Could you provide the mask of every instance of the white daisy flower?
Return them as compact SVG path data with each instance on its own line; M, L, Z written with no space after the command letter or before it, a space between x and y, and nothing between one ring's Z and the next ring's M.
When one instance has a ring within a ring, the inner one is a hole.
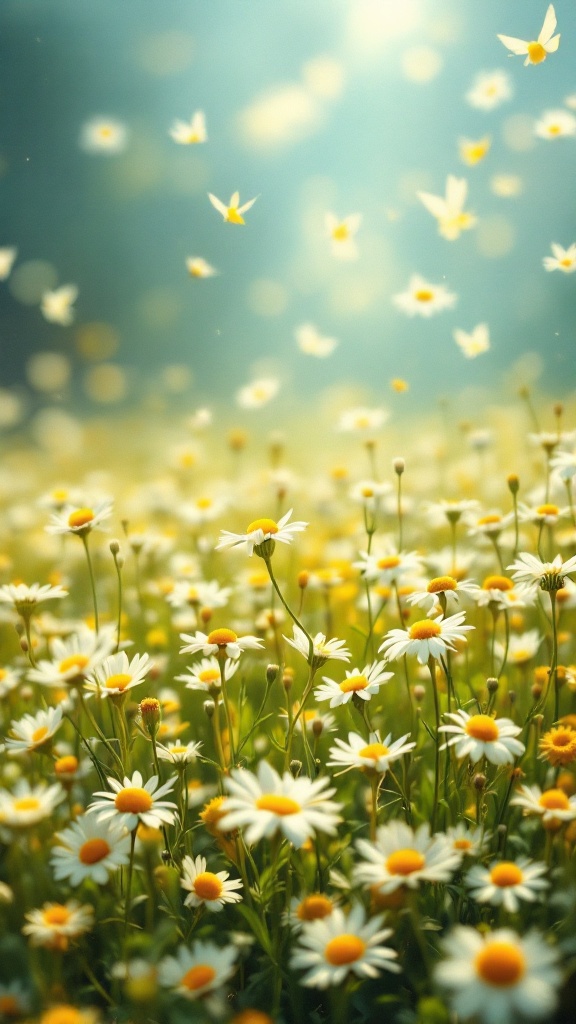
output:
M435 978L440 985L448 990L448 998L451 1008L458 1017L466 1021L473 1018L482 1024L512 1024L520 1019L550 1019L557 1003L557 993L562 977L557 965L559 955L540 934L534 931L522 937L510 929L501 929L483 934L471 927L457 925L443 941L444 959L435 967Z
M185 645L180 648L180 653L189 653L194 654L200 652L206 657L225 651L227 658L238 659L245 650L257 650L263 647L262 641L254 636L248 635L240 637L232 630L225 628L219 628L212 631L207 635L197 630L194 636L180 634L181 639L185 641Z
M200 580L193 582L186 580L181 580L176 582L171 592L167 595L166 600L173 608L180 609L188 607L213 610L227 606L233 588L223 587L215 580L207 581Z
M388 420L390 413L386 409L380 408L356 407L342 413L339 420L337 429L344 432L358 433L362 434L367 433L371 433L380 429Z
M339 907L334 908L331 914L321 919L305 922L290 961L291 968L308 971L301 980L302 985L321 989L341 985L350 973L358 978L377 978L383 969L399 974L400 967L394 962L397 956L397 952L382 943L392 935L392 929L382 929L383 915L377 915L367 921L364 908L356 903L347 913Z
M222 214L224 221L234 224L241 225L246 224L242 215L254 205L258 197L257 196L241 206L239 204L239 191L233 193L227 206L213 194L207 193L211 203L218 212Z
M172 989L178 994L187 999L193 1000L203 996L207 993L220 988L234 973L237 950L232 944L221 948L210 942L196 940L190 949L183 945L178 948L176 955L163 958L158 965L158 979L161 986Z
M85 685L85 689L98 695L102 698L119 696L142 683L152 668L153 664L148 654L136 655L129 661L125 651L121 651L108 657L93 670Z
M378 693L381 686L393 678L393 673L383 671L385 663L381 661L377 661L365 666L361 671L357 669L346 670L346 678L339 683L327 677L323 677L323 684L314 690L315 699L319 702L329 699L331 708L348 703L355 694L365 701L369 701L371 697Z
M127 145L128 135L126 126L115 119L100 116L90 120L82 126L80 138L80 147L87 152L103 154L115 154L123 151Z
M283 916L283 922L294 932L300 932L305 923L324 919L332 914L337 904L336 902L324 893L312 892L302 897L293 896L290 903L290 908Z
M177 143L183 145L197 144L206 142L207 138L205 116L203 110L196 110L192 116L190 122L186 122L179 120L175 120L171 128L169 133L172 139Z
M295 330L295 337L298 348L305 354L321 358L325 358L331 355L339 343L335 338L321 335L315 326L311 324L303 324Z
M561 822L571 821L576 818L576 795L568 796L563 789L553 788L542 790L538 786L521 785L509 803L513 806L521 806L526 814L542 816L544 826Z
M358 249L355 237L361 224L362 218L361 214L352 214L341 220L329 211L325 216L325 225L328 236L331 240L332 254L337 258L345 260L354 260L358 258Z
M402 821L394 821L378 828L375 843L361 838L356 844L359 854L366 859L357 863L355 869L355 876L367 886L377 886L379 891L384 894L390 893L401 887L416 888L423 882L448 882L461 861L461 854L444 834L430 835L430 827L426 822L415 831Z
M522 901L534 902L549 886L549 882L541 876L548 870L545 863L533 862L526 858L519 858L515 861L497 861L487 867L478 864L473 866L465 877L465 883L470 889L470 896L479 903L488 903L493 906L502 906L511 913L516 913Z
M535 122L534 129L535 135L541 138L550 140L563 137L576 135L576 115L562 109L545 111L539 120Z
M465 138L458 139L458 150L460 158L463 162L470 166L474 166L483 160L488 153L491 147L491 137L485 136L477 140L472 140Z
M56 323L63 326L68 326L73 322L75 313L73 305L78 296L78 289L76 285L63 285L56 289L44 292L41 299L40 308L43 316L49 322Z
M58 585L54 586L47 584L42 585L35 583L29 586L23 583L7 584L0 586L0 603L11 604L17 613L23 617L28 617L38 604L48 600L61 599L67 596L68 592Z
M68 506L60 513L53 513L50 520L50 524L45 527L46 532L53 534L63 534L70 533L84 537L96 527L101 528L103 523L112 514L113 500L107 499L96 504L94 508L87 507L79 508Z
M352 563L352 567L358 569L363 579L370 583L376 582L381 585L390 585L396 583L402 576L419 573L423 559L414 551L408 552L402 551L398 552L393 546L389 545L378 550L367 552L359 551L359 560Z
M566 249L555 243L551 243L551 249L554 256L545 256L542 261L544 268L548 271L558 270L567 273L573 273L576 269L576 243L573 243Z
M140 821L145 825L152 828L160 828L162 824L173 824L177 807L173 802L160 799L173 789L176 780L171 779L158 788L159 776L153 776L144 784L140 771L134 771L132 778L125 777L122 783L108 776L107 781L112 791L96 791L93 796L102 798L89 805L88 810L98 812L98 821L105 821L112 819L131 831L137 827Z
M0 820L3 826L14 829L30 827L51 816L56 806L64 799L65 792L59 783L49 786L43 781L32 787L26 779L19 779L15 784L13 792L0 789Z
M216 546L216 550L221 550L228 547L233 547L244 544L248 555L252 555L255 549L262 549L267 555L273 552L275 542L279 541L285 544L291 544L295 534L306 529L308 523L299 521L289 522L293 510L291 509L277 522L268 518L257 519L249 524L245 534L236 534L225 530L221 531L221 540ZM274 542L263 547L269 541ZM257 550L257 554L261 553Z
M185 683L186 687L192 690L199 690L208 694L212 689L220 690L221 686L221 676L219 662L214 656L207 658L203 658L196 667L189 667L187 673L175 677L177 681ZM224 665L224 673L226 682L235 674L239 667L239 661L228 658Z
M518 517L521 522L531 522L536 525L555 526L561 518L567 517L571 515L571 511L570 507L560 507L554 503L548 502L532 507L520 502L518 505Z
M478 109L491 110L510 99L513 93L511 78L504 70L498 69L490 72L480 72L475 78L470 89L466 94L465 98L470 105Z
M450 840L454 849L458 851L463 856L480 856L491 837L491 833L486 831L481 825L471 829L465 821L460 821L454 826L447 827L445 834Z
M565 483L567 481L571 481L576 475L576 452L568 451L559 451L550 460L550 466L556 476Z
M350 652L345 646L345 641L334 638L327 641L325 634L319 632L312 639L312 662L317 668L329 660L349 661L351 656ZM283 636L287 643L296 650L308 661L310 657L310 646L307 636L298 626L293 625L293 639Z
M11 722L11 736L6 739L6 748L9 753L16 755L37 750L42 748L49 744L52 738L62 723L63 708L59 707L41 710L34 715L28 714L19 720Z
M544 638L536 628L519 634L513 634L510 636L507 648L501 643L497 641L495 643L495 652L498 657L502 658L506 655L507 664L524 666L536 656Z
M41 659L35 668L28 671L28 678L43 685L53 687L82 685L88 676L112 651L115 645L115 630L103 629L97 634L85 626L81 630L66 639L55 637L50 646L51 660Z
M532 41L527 41L514 37L498 34L497 38L515 55L527 55L523 65L535 65L544 61L549 54L557 51L560 40L560 34L554 35L557 24L554 8L551 3L547 9L544 21L537 39Z
M506 568L512 571L512 577L516 582L533 587L540 586L542 590L552 591L560 589L564 586L564 577L571 575L576 572L576 555L566 561L562 561L561 554L556 555L552 562L543 562L535 556L527 552L520 552L516 561Z
M472 214L464 211L468 188L468 184L465 178L457 178L453 175L448 175L446 182L445 196L443 197L420 191L416 193L418 198L437 221L439 235L450 241L456 240L462 231L470 229L476 225L478 219Z
M453 293L449 292L446 286L432 284L417 274L411 277L406 291L393 296L392 300L398 309L410 316L418 315L427 318L445 309L453 309L458 297Z
M491 539L498 538L501 532L512 524L514 520L514 513L503 514L499 511L493 510L473 519L471 518L468 532L469 536L474 536Z
M330 788L330 779L323 777L311 780L305 776L294 777L287 771L282 777L264 760L258 766L256 775L244 769L232 769L229 777L224 778L224 786L230 795L225 797L221 810L223 815L218 824L222 831L227 832L244 827L246 843L253 844L264 838L268 838L280 831L297 849L319 830L333 836L336 832L336 826L342 820L339 814L342 805L329 800L337 790Z
M191 277L203 279L218 275L218 271L202 257L197 256L195 257L188 257L185 262L187 271Z
M489 351L490 347L489 326L485 323L480 323L474 327L472 331L468 333L460 329L453 330L453 338L465 356L470 359Z
M59 881L66 878L72 886L80 885L87 877L100 886L106 884L110 876L120 867L128 864L130 852L130 835L120 823L100 821L96 813L90 812L82 815L56 836L59 843L54 846L50 860L55 879Z
M186 745L176 741L166 745L158 743L156 747L158 758L176 765L185 765L195 761L202 746L202 741L189 741Z
M236 399L237 403L241 408L248 409L254 409L259 408L271 401L277 394L281 385L278 380L273 378L259 378L241 388L236 394Z
M416 742L406 742L411 734L405 734L393 742L391 732L382 741L378 730L370 734L368 742L359 734L352 732L348 732L348 744L339 738L335 738L335 745L330 748L329 755L332 760L327 761L327 767L359 768L385 775L391 764L398 760L415 748Z
M0 667L0 699L3 699L4 697L18 686L21 678L21 671L8 667Z
M440 608L439 595L443 593L447 604L458 603L460 594L473 595L475 586L471 580L456 580L451 574L433 578L426 586L426 590L417 590L406 597L407 603L412 606L422 607L428 612L435 608Z
M240 902L243 896L235 890L242 888L242 881L238 879L229 879L229 873L225 871L214 873L207 870L207 862L204 857L198 856L194 859L189 856L185 856L182 862L182 871L181 886L190 893L184 901L185 905L192 908L203 906L209 911L218 912L222 910L225 904L230 904Z
M485 578L480 586L472 586L471 590L475 603L480 607L485 607L489 605L496 605L502 609L521 608L534 603L534 590L525 586L520 588L516 588L513 581L507 577L499 575L490 575Z
M525 746L516 738L523 730L508 718L496 719L486 714L477 714L470 716L465 710L461 709L453 713L446 713L445 717L449 718L452 724L439 726L439 732L452 734L440 750L454 746L457 759L469 757L472 764L476 764L483 756L493 764L513 764L514 760L525 752Z
M0 280L6 280L10 274L14 263L17 257L18 251L16 247L2 247L0 250Z
M466 641L465 633L476 627L464 625L465 613L460 612L445 618L441 617L433 620L429 619L420 620L412 624L408 630L392 629L386 634L378 652L385 651L385 661L395 660L407 654L416 656L420 664L426 664L430 657L439 658L449 650L455 651L454 641Z
M91 930L94 924L94 911L91 905L81 905L77 900L69 900L65 904L57 903L45 903L42 908L34 909L25 914L26 923L22 928L23 934L30 936L32 945L58 948L63 950L67 948L69 941Z

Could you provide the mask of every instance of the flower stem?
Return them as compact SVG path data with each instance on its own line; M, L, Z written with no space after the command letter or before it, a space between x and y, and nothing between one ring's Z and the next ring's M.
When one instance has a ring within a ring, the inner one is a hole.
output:
M99 624L97 598L92 561L89 549L88 539L88 535L84 534L81 538L85 550L89 573L92 595L94 611L94 619L95 633L98 634L99 630Z

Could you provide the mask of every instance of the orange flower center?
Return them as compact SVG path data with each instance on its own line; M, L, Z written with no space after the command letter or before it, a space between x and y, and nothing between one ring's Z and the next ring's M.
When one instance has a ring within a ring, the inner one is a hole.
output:
M260 530L265 534L274 534L278 532L278 526L276 522L268 518L262 518L254 521L249 524L246 531L249 534Z
M203 683L211 683L215 682L220 681L220 674L219 669L212 668L202 670L198 674L198 679Z
M232 630L225 628L221 628L211 631L207 638L207 644L214 644L223 647L230 643L236 642L238 638L237 634Z
M558 506L549 503L545 503L537 507L536 511L538 515L549 516L555 516L559 514L559 510Z
M367 758L377 761L381 757L388 755L390 749L378 742L374 742L364 747L357 752L360 757Z
M256 807L260 810L268 811L279 816L285 816L297 813L301 811L301 806L295 801L285 796L273 794L264 794L256 800Z
M114 803L117 810L123 813L128 813L137 814L146 812L150 810L153 804L152 796L144 788L136 787L126 787L116 794Z
M528 43L527 50L531 63L536 64L540 63L546 58L547 54L545 48L537 41L532 41Z
M427 587L427 592L432 594L450 591L455 591L457 588L457 582L452 576L440 576L442 577L435 578L431 580Z
M490 514L485 516L478 519L478 525L494 525L502 522L502 518L499 514L495 514Z
M424 640L439 636L441 633L441 626L435 621L428 619L416 621L409 629L409 638L412 640Z
M538 801L540 806L548 810L558 809L563 810L567 810L571 807L568 797L564 791L556 788L553 788L543 792Z
M513 589L514 584L509 578L502 576L492 575L485 578L481 587L486 590L494 590L507 591Z
M425 858L419 851L410 848L399 850L392 853L386 860L386 869L390 874L407 876L423 868L425 864Z
M72 528L77 528L85 526L92 522L94 520L95 514L93 510L89 508L80 508L71 513L68 518L68 525Z
M347 678L339 684L339 687L343 693L354 692L366 689L369 685L367 678L363 675L359 674Z
M65 775L75 773L78 769L79 763L77 758L73 755L65 755L55 760L54 769L57 774Z
M356 935L344 933L330 940L325 947L324 954L327 961L334 966L340 966L352 963L358 960L362 956L366 949L366 943Z
M508 862L504 861L494 866L490 873L490 879L493 884L503 888L517 885L521 883L523 879L523 873L519 867L513 862Z
M63 659L59 665L59 671L61 675L67 672L71 669L76 668L81 672L87 665L89 661L88 656L80 654L73 654Z
M426 303L431 301L434 296L433 292L429 289L420 289L415 292L414 297L417 301Z
M21 1008L16 996L4 995L0 997L0 1014L6 1017L21 1017Z
M195 991L204 987L213 981L216 976L216 972L213 967L207 964L199 964L189 969L182 978L180 984L184 987L191 991Z
M113 689L123 691L132 680L132 676L126 673L119 673L111 676L106 680L105 685L107 689Z
M88 865L97 863L104 859L111 851L109 844L102 838L97 837L88 840L81 846L78 853L79 859L82 863Z
M488 715L482 714L478 714L470 717L465 726L465 730L468 735L484 742L492 742L498 739L499 733L499 729L493 718Z
M63 1004L47 1011L43 1014L41 1020L43 1024L82 1024L82 1016L79 1010L74 1007Z
M322 919L330 915L333 909L333 904L329 898L321 894L311 894L303 899L298 906L297 911L297 916L300 920L307 921Z
M453 844L455 849L466 851L472 848L472 843L469 839L461 838L455 840Z
M475 956L474 965L481 979L489 984L499 988L509 987L519 982L525 971L525 958L520 949L510 943L494 941L486 943L485 947Z
M34 743L41 743L47 735L49 730L47 726L41 726L34 731L31 738Z
M377 568L381 570L387 570L395 568L400 565L400 558L397 556L389 556L381 558L377 562Z
M43 919L46 924L53 925L60 925L64 924L69 920L70 914L69 910L63 905L56 904L46 909L43 913Z
M195 894L201 899L210 901L218 899L221 895L223 890L223 884L213 872L205 872L196 876L193 885Z

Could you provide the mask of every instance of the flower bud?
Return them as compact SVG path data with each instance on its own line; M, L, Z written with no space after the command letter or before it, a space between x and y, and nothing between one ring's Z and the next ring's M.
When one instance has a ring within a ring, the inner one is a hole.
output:
M510 474L507 478L508 487L512 495L516 495L518 493L520 485L518 476L515 474Z
M404 473L405 469L405 461L403 457L394 458L392 465L395 473L400 476Z
M295 759L290 761L289 769L293 777L296 778L298 777L301 771L303 766L302 761Z
M473 784L475 789L480 792L485 788L487 779L483 773L475 773L473 780Z
M298 587L303 590L308 586L310 574L307 570L303 570L298 573L297 580Z
M278 675L279 671L279 666L276 664L269 664L266 669L266 680L268 685L272 685L275 681Z
M159 701L155 698L147 697L142 700L139 705L139 709L143 725L146 731L151 737L155 737L160 726L161 718L161 706Z
M498 684L498 679L494 677L487 678L486 685L487 689L490 694L497 692L499 683Z
M214 701L210 700L206 700L203 704L203 708L205 713L209 719L213 718L215 711L215 705Z
M109 548L111 553L114 557L118 555L120 551L120 545L118 539L112 539L109 544Z

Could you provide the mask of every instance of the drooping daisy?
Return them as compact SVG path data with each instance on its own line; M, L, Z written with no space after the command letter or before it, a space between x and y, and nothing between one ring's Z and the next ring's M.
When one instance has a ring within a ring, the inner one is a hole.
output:
M236 399L237 403L241 408L248 409L254 409L259 408L271 401L277 394L281 385L278 380L273 378L258 378L241 388L236 394Z
M290 964L293 969L308 971L301 980L301 985L322 989L339 985L351 974L359 978L376 978L384 969L398 974L400 968L395 962L397 952L383 943L392 935L391 929L382 929L383 918L381 914L366 920L366 912L360 904L354 904L347 913L337 906L328 917L304 922Z
M573 273L576 269L576 243L573 243L566 249L555 243L551 243L551 249L554 256L545 256L542 261L544 268L548 271L558 270L564 273Z
M385 775L390 765L404 756L415 748L416 742L406 742L411 734L405 734L393 742L391 732L382 741L378 731L370 733L368 742L357 733L349 732L347 743L336 737L335 745L329 749L330 760L326 762L328 767L353 768L355 767Z
M470 359L489 351L490 347L489 329L487 324L481 323L474 327L472 331L468 333L460 329L453 330L453 338L465 356Z
M190 893L184 901L185 905L193 908L201 906L212 912L218 912L222 910L225 904L232 904L242 901L242 895L235 890L242 889L242 881L238 879L229 879L229 873L225 871L215 873L207 870L207 862L204 857L198 856L194 859L189 856L185 856L182 862L182 869L181 886Z
M533 587L540 586L542 590L553 591L562 589L565 577L576 573L576 555L566 561L562 561L561 555L557 554L552 562L543 562L535 556L527 552L521 552L515 562L508 566L507 570L512 570L512 577L516 582Z
M315 326L311 324L303 324L295 330L295 336L298 347L303 353L320 358L325 358L331 355L339 343L335 338L321 335Z
M523 730L508 718L496 719L487 714L477 714L470 716L465 710L461 709L453 713L446 713L446 717L450 719L451 724L439 726L439 732L452 734L440 750L454 745L457 759L469 757L472 764L476 764L483 756L493 764L512 764L515 758L523 754L526 747L516 738Z
M224 778L224 785L229 795L225 799L222 806L223 815L218 827L225 832L238 828L244 828L246 842L251 844L280 832L298 849L318 830L333 836L341 819L339 812L342 805L329 800L337 790L330 787L330 779L322 777L311 780L305 776L294 778L288 771L281 777L266 761L261 761L255 775L244 769L231 769L230 777Z
M476 225L477 219L474 215L464 210L468 188L467 180L457 178L453 175L447 175L445 197L438 196L422 191L417 192L417 196L428 211L437 220L439 235L450 241L456 240L463 230L468 230Z
M94 508L86 507L80 508L66 507L61 513L52 513L49 524L45 528L47 533L58 534L75 534L84 537L95 528L102 528L102 523L112 515L113 502L108 498L96 504Z
M49 745L52 739L62 722L63 708L59 707L39 711L34 715L28 714L19 720L11 722L11 734L5 741L8 752L15 755L42 749Z
M477 140L472 140L465 138L458 139L458 151L461 160L469 166L473 166L480 162L485 158L491 147L491 140L489 136L485 136Z
M576 135L576 116L565 110L560 109L558 110L549 110L544 112L539 120L535 122L534 129L534 134L540 138L551 140L564 137L568 137Z
M125 125L114 119L100 116L92 119L82 126L80 138L80 147L87 152L102 154L115 154L123 151L127 145L128 133Z
M190 949L183 945L178 948L176 955L163 958L158 965L158 979L161 986L172 989L179 995L191 1000L197 999L210 992L220 988L234 973L237 950L232 944L221 948L210 942L196 940Z
M186 634L179 634L186 644L180 649L180 653L189 653L194 654L200 652L206 657L225 651L227 658L238 659L245 650L258 650L263 646L262 641L254 636L248 635L240 637L232 630L225 628L219 628L213 630L207 635L197 630L194 637Z
M561 973L557 966L558 954L540 934L534 931L522 937L510 929L502 929L481 933L472 927L456 926L443 941L444 958L435 968L435 978L442 987L447 989L450 1006L458 1017L466 1021L474 1019L484 1024L512 1024L520 1019L550 1019L557 1002L557 991L561 982Z
M346 677L340 684L328 677L323 677L323 684L316 688L314 692L317 701L329 700L331 708L336 707L349 702L355 694L365 701L369 701L371 697L378 693L381 686L393 678L393 673L384 671L384 662L378 661L367 665L361 671L357 669L346 670Z
M66 792L58 783L50 786L43 782L33 786L25 779L21 778L16 783L12 792L0 789L0 820L4 826L14 829L28 828L51 816L55 808L63 799Z
M315 667L319 667L329 660L350 661L350 651L345 647L345 641L334 638L327 641L325 634L317 633L312 639L312 663ZM283 636L287 643L296 650L308 661L310 657L310 644L304 632L298 626L293 625L293 638Z
M554 35L557 24L554 8L551 3L547 9L543 24L537 39L532 41L527 41L514 37L498 34L497 38L515 55L527 55L523 65L535 65L543 62L549 54L557 51L560 40L560 34Z
M465 633L476 627L464 624L465 612L460 612L446 618L442 617L433 620L429 619L420 620L412 624L408 630L392 629L386 635L378 651L385 652L385 661L395 660L407 654L416 656L420 664L426 664L430 657L437 658L445 654L447 650L455 651L455 641L466 641Z
M43 316L49 322L56 323L63 326L68 326L73 322L75 313L73 305L78 296L78 289L76 285L63 285L56 289L47 291L42 295L40 307Z
M212 277L217 275L218 271L202 257L197 256L186 258L186 269L191 277L201 279Z
M135 829L140 821L151 828L160 828L162 824L173 824L177 805L172 802L161 799L174 788L175 779L171 779L158 788L158 776L153 776L144 784L140 771L134 771L132 778L125 777L122 784L109 776L107 780L112 792L98 791L93 795L100 798L89 805L88 810L97 813L98 820L103 822L112 819L131 831Z
M4 281L9 277L14 263L17 257L18 250L14 247L2 247L0 250L0 280Z
M107 884L110 875L120 867L128 864L130 852L130 836L122 824L110 821L101 821L97 813L92 811L84 814L55 836L59 843L54 846L50 860L56 880L68 879L72 886L80 885L87 877L99 885Z
M224 221L238 225L246 224L242 215L254 205L258 197L257 196L241 206L239 204L239 192L235 191L232 195L227 206L213 194L207 193L211 203L218 212L222 214Z
M278 541L287 544L292 543L295 534L306 529L308 523L299 521L289 522L293 510L291 509L277 522L268 518L256 519L248 525L245 534L236 534L226 530L221 531L221 540L216 546L216 550L221 550L228 547L233 547L243 544L246 548L247 554L252 555L255 549L261 549L262 553L271 554L273 550L273 544ZM273 541L272 545L265 542Z
M124 650L108 657L95 667L85 685L85 689L103 698L109 697L111 698L118 697L142 683L151 669L153 664L148 654L134 655L130 662Z
M510 801L510 805L523 807L524 813L541 816L544 826L575 820L576 816L576 796L568 796L561 788L551 788L543 791L537 786L520 785L516 793Z
M158 743L156 749L159 760L163 760L180 766L192 763L197 759L199 751L202 746L202 741L190 741L185 744L176 741L166 745Z
M0 587L0 603L11 604L19 615L25 618L31 614L38 604L48 600L61 599L67 596L68 592L58 585L54 586L47 584L42 585L35 583L29 586L23 583L5 584Z
M481 72L475 78L470 89L466 94L465 98L470 105L478 109L487 110L493 109L511 98L513 92L511 78L504 70L499 69L489 72Z
M91 905L81 905L77 900L69 900L65 904L55 903L45 903L42 908L32 910L25 914L26 923L22 929L23 934L30 936L32 945L66 949L70 941L91 930L94 924L94 911Z
M478 903L488 903L493 906L502 906L511 913L516 913L522 901L534 902L549 887L549 883L543 876L547 870L547 864L531 861L527 858L522 857L514 861L497 861L487 867L478 864L473 866L465 877L465 883L470 889L470 894Z
M410 316L418 315L427 318L446 309L453 309L458 297L453 293L449 292L445 285L438 285L432 284L418 274L411 277L406 291L393 296L392 300L398 309Z
M192 116L190 122L185 122L180 120L176 120L171 128L169 133L172 139L177 143L183 145L189 145L207 142L207 136L205 118L203 110L196 110Z
M352 214L341 220L329 211L325 216L325 224L327 233L331 241L331 252L337 258L345 260L355 260L358 256L358 247L355 237L360 227L362 219L361 214Z
M402 821L394 821L378 828L374 843L360 838L356 844L359 853L364 859L356 864L355 875L368 886L376 886L381 893L385 894L393 892L400 887L417 888L421 882L448 882L461 861L461 854L444 834L430 835L430 826L425 822L415 831Z

